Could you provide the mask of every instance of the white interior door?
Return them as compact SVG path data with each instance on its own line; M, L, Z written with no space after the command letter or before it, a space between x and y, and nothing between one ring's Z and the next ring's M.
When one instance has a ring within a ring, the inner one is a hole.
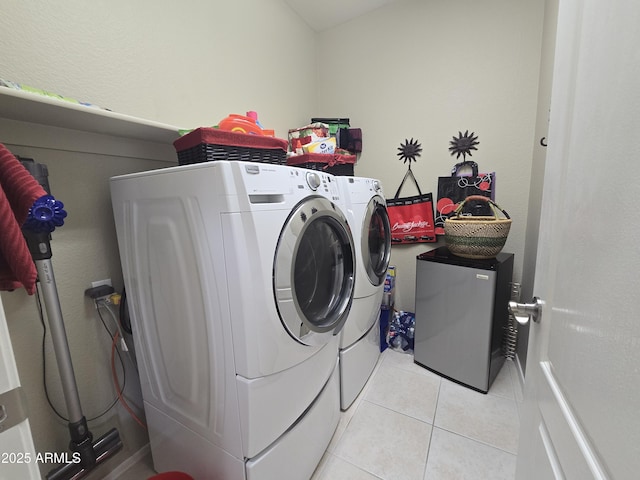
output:
M26 416L26 408L20 384L1 298L0 296L0 480L33 479L41 479L37 461L35 449L28 420Z
M632 0L560 0L546 167L534 293L544 301L540 322L531 325L517 471L517 479L541 480L555 478L584 480L593 478L634 479L640 476L640 323L637 316L640 299L640 220L636 209L640 202L640 183L635 172L640 154L640 2Z

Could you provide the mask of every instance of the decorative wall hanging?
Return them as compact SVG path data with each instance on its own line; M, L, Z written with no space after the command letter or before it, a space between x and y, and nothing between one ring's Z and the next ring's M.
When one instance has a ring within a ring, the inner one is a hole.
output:
M468 129L464 135L460 132L457 138L454 136L452 141L450 141L450 145L449 149L452 155L456 154L456 160L462 155L464 163L466 155L472 156L471 150L477 150L476 145L480 144L477 140L478 138L473 132L469 135Z
M399 152L397 154L404 163L410 162L408 168L411 169L411 161L415 162L420 155L422 150L421 145L417 141L412 138L410 141L405 139L405 143L398 148Z
M407 140L398 149L399 159L408 164L408 169L393 198L387 200L387 208L391 226L392 244L408 244L436 242L433 208L433 193L423 193L411 169L411 162L415 162L421 153L422 149L418 141L413 139ZM400 197L400 192L407 178L411 178L417 189L418 195L406 197Z
M439 235L444 235L444 222L469 195L480 195L495 200L495 172L489 173L479 173L478 163L470 160L466 160L466 156L472 157L472 150L477 152L478 138L474 132L470 133L467 129L463 135L460 131L458 137L454 136L450 143L449 152L458 159L461 155L463 161L454 165L450 176L438 178L438 186L435 222L435 232ZM465 204L464 214L471 215L492 215L492 210L486 202L470 201ZM472 171L466 174L460 172L467 167Z

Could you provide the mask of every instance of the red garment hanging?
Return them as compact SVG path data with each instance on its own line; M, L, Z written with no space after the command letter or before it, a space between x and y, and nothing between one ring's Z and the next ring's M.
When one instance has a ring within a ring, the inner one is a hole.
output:
M35 284L37 277L37 272L26 242L22 233L21 228L34 202L39 198L47 194L45 190L4 145L0 143L0 290L14 290L21 287L25 288L29 295L35 294Z

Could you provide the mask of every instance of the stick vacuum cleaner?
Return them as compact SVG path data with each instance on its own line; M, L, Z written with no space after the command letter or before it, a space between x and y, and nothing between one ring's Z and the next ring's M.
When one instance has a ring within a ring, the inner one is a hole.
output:
M63 225L66 214L63 204L50 195L48 180L48 171L45 165L37 163L31 159L19 158L22 164L49 194L37 200L32 207L22 229L37 270L46 309L54 350L59 371L69 420L68 426L71 438L69 447L72 452L67 463L49 472L46 476L46 480L78 480L87 475L90 471L122 448L122 441L115 427L94 442L81 408L78 391L51 261L50 234L57 227Z

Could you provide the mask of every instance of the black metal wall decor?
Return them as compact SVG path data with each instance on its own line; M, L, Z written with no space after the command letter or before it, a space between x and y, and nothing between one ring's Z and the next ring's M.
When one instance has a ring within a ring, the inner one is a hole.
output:
M466 155L472 156L471 150L477 150L476 145L479 144L477 135L476 137L473 131L470 135L467 129L464 135L460 132L458 137L452 137L453 139L450 143L451 146L449 148L452 156L456 154L456 159L462 155L464 162Z
M411 169L411 161L415 162L417 157L421 155L422 148L418 141L411 138L411 140L404 139L406 141L398 148L399 152L396 154L400 157L399 160L403 160L403 164L409 162L408 168Z

